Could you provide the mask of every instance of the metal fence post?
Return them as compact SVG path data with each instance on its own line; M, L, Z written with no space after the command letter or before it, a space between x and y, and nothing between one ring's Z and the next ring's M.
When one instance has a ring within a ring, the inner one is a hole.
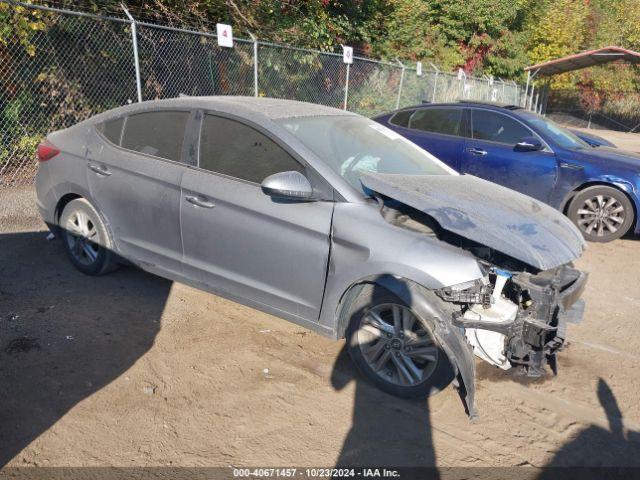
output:
M138 101L139 103L143 101L142 96L141 75L140 70L138 50L137 37L137 29L136 22L124 4L120 4L125 13L131 23L132 43L133 45L134 61L136 80L136 85Z
M529 86L531 79L531 70L527 71L527 79L524 94L524 102L521 106L525 108L526 108L527 96L529 90Z
M350 65L348 62L346 65L345 90L344 93L344 103L343 110L347 110L348 95L349 87L349 83Z
M535 89L535 85L531 84L531 88L529 100L528 110L530 110L531 112L533 105L533 101Z
M259 97L258 76L258 42L256 37L250 32L247 32L251 38L253 42L253 56L254 90L254 97Z
M401 74L398 93L397 96L396 105L396 109L398 109L400 105L402 91L404 78L405 71L405 67L403 63L398 59L396 57L396 61L401 67Z
M438 68L432 63L430 62L431 67L435 69L436 74L435 72L433 91L432 96L432 103L435 103L436 99L438 76L440 72Z

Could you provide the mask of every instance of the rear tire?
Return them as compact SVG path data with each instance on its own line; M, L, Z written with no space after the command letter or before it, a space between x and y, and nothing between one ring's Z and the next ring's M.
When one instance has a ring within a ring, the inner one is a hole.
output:
M572 200L566 214L578 228L587 241L604 243L615 240L626 234L633 225L635 220L635 215L631 200L622 192L614 188L605 186L593 186L580 191Z
M454 378L454 372L447 356L432 333L434 326L431 319L420 319L405 302L384 288L367 283L353 301L348 314L349 323L346 334L347 348L352 360L363 375L381 390L401 398L424 398L443 390Z
M100 214L90 202L83 198L73 200L66 205L61 215L59 224L63 245L71 262L80 271L88 275L102 275L116 269L117 265L114 260L113 243L108 230Z

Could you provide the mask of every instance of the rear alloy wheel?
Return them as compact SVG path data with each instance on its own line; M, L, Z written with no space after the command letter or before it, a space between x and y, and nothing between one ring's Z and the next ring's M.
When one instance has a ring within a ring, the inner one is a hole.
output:
M608 242L622 237L632 227L634 220L634 212L631 202L624 193L612 187L600 186L593 186L578 193L571 202L568 212L569 217L581 232L587 241L596 242Z
M378 287L367 285L356 299L351 309L352 314L347 334L347 338L349 353L361 372L382 390L401 397L425 397L440 390L448 385L454 377L448 358L431 332L432 327L426 324L405 304L391 293Z
M112 243L106 227L101 217L97 211L87 200L80 198L71 201L65 207L61 216L59 225L62 231L62 238L64 247L71 261L77 269L86 274L93 275L100 275L106 273L114 268L115 264L113 260Z

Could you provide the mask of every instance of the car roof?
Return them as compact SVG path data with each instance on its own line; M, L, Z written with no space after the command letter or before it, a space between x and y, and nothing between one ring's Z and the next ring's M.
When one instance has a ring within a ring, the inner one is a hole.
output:
M292 100L259 97L233 96L205 96L199 97L184 96L176 98L141 102L114 109L94 117L93 120L100 122L115 116L143 111L183 108L198 108L231 114L243 117L250 118L255 121L270 121L287 118L325 116L355 116L356 114L347 111L321 105Z
M455 102L432 103L426 101L420 104L403 107L397 110L390 111L384 114L378 116L383 116L395 113L395 112L402 111L411 110L419 108L446 107L479 107L488 108L494 110L504 110L515 111L522 110L520 106L511 104L503 104L495 102L481 101L472 101L463 100Z

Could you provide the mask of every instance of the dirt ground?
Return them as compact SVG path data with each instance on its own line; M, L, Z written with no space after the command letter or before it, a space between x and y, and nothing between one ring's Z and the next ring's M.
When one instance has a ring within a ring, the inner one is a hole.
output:
M127 267L99 279L83 276L68 263L59 241L49 241L34 208L31 188L0 190L0 466L331 466L340 463L363 465L512 466L584 465L640 465L640 413L638 373L640 366L640 239L624 239L607 245L592 244L577 265L592 274L585 294L587 309L583 324L569 326L570 345L559 357L559 375L534 382L516 381L511 375L478 362L477 423L470 423L452 386L427 401L402 401L376 390L358 376L344 354L344 343L330 341L295 325L217 297Z

